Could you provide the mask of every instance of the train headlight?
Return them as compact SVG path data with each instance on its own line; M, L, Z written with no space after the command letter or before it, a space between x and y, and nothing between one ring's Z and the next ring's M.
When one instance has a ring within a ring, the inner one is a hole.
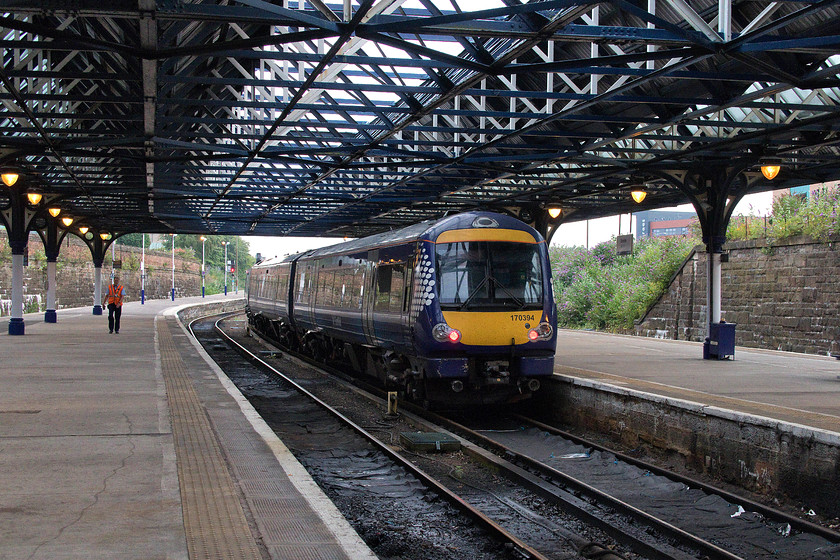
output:
M451 342L455 343L459 341L461 337L461 332L448 326L446 323L439 323L433 327L432 332L433 338L439 342Z
M545 340L549 339L552 334L552 328L549 323L545 322L539 324L536 328L529 330L528 335L530 341Z

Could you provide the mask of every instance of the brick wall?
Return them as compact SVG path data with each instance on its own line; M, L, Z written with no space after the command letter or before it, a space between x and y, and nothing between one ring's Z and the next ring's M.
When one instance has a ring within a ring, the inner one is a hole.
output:
M819 354L840 352L840 259L840 238L822 243L801 236L769 245L764 241L752 241L727 244L729 262L722 264L722 319L736 323L736 345ZM636 327L636 334L684 340L703 341L705 336L706 290L706 255L699 247L675 276L667 291Z
M89 249L76 239L69 244L63 242L57 263L57 308L94 306L94 269ZM46 262L40 240L34 237L29 242L29 265L24 268L24 306L46 302ZM147 251L145 256L146 272L145 295L147 299L162 299L171 297L172 279L171 253ZM141 282L140 273L141 249L132 247L118 247L115 258L122 261L122 267L119 271L121 282L126 289L127 301L138 301L140 297ZM176 250L175 271L176 298L201 295L200 263L183 254L180 259ZM0 239L0 314L8 315L11 302L11 258L6 239ZM106 293L112 269L111 254L109 249L102 271L102 294Z

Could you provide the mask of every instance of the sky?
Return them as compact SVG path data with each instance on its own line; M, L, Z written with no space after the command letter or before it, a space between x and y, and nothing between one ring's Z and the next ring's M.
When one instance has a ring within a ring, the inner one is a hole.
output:
M265 258L276 256L280 257L314 248L335 244L344 241L338 238L280 237L249 236L243 238L250 246L250 253L255 256L258 252ZM619 233L619 217L615 216L596 219L588 221L588 236L589 248L620 234L634 233L635 228L635 218L632 222L632 231L628 214L623 214L620 220L621 231ZM587 246L587 221L563 224L552 239L552 245L565 246ZM772 205L772 192L767 192L745 196L736 208L733 215L767 215ZM690 203L672 208L663 208L663 210L693 211Z

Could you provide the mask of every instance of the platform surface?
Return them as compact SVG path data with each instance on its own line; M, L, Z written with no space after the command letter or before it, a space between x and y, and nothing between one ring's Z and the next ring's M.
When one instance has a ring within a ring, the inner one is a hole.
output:
M93 316L90 308L59 310L57 324L43 323L43 314L25 315L25 336L8 336L7 318L0 319L0 484L0 559L194 559L198 558L317 559L375 558L294 458L213 364L208 362L174 317L174 306L226 299L216 297L126 303L120 334L108 334L107 315Z
M840 433L840 361L830 357L736 347L734 360L702 360L702 343L687 342L561 329L558 333L555 373L690 401Z

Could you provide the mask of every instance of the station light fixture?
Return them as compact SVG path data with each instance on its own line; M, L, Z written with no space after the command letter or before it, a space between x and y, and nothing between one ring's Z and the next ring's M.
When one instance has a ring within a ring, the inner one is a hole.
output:
M103 241L107 240L112 236L107 232L100 232L100 237Z
M85 226L81 226L78 228L80 233L83 235L87 234L88 230L89 232L89 227Z
M631 191L631 197L636 203L640 203L644 201L647 195L647 193L645 189L641 187L634 187Z
M558 206L550 206L547 210L548 214L550 218L555 219L559 217L562 213L562 208Z
M781 165L780 161L776 160L771 161L769 160L761 165L761 171L764 177L768 180L773 180L779 173L781 169Z
M55 218L59 216L61 212L61 208L56 207L52 207L48 209L49 214L54 218Z
M74 222L74 218L70 216L66 216L61 219L63 226L65 227L69 227Z
M37 206L42 200L43 196L40 192L34 191L30 191L26 194L29 204L33 206Z
M5 185L9 187L13 186L19 179L19 175L18 171L10 168L4 169L0 173L0 177Z

